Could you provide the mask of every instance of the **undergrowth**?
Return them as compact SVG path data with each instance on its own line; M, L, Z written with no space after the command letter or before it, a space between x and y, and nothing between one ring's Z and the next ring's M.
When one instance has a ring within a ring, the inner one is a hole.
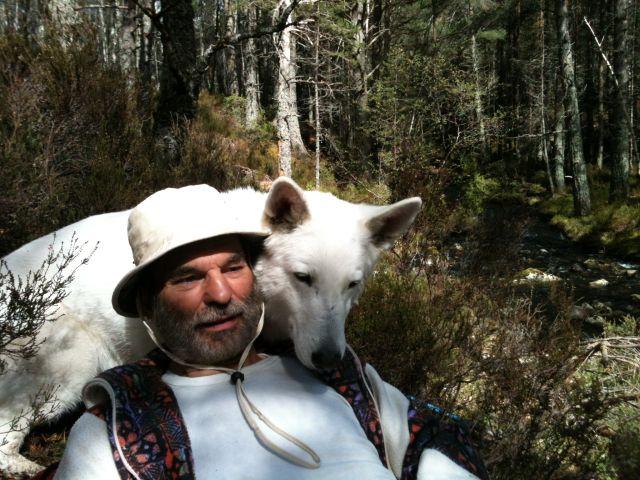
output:
M177 164L166 164L161 149L150 134L153 101L147 101L146 86L132 81L117 66L102 64L90 29L77 26L84 40L63 45L60 35L50 31L46 40L37 44L29 44L20 36L0 36L0 162L3 172L0 178L0 255L4 255L29 240L93 214L130 208L154 191L166 187L205 182L222 190L243 184L256 186L266 177L274 178L277 174L277 146L273 129L263 121L255 130L247 131L234 115L235 109L227 110L225 99L203 93L200 97L197 118L182 135Z
M573 214L573 200L570 193L558 195L545 200L540 205L541 211L551 218L550 223L558 228L571 240L605 250L609 253L626 258L640 259L640 183L637 179L631 178L631 200L625 203L608 203L609 188L608 177L605 172L595 176L592 185L592 212L589 216L579 217Z
M640 389L640 368L609 360L608 367L603 362L601 352L583 340L579 323L570 317L571 300L561 289L552 289L548 298L549 308L534 305L531 299L518 294L507 281L454 275L446 258L434 253L423 266L407 259L421 255L410 249L386 256L371 279L364 296L352 313L348 325L348 337L354 348L376 367L386 380L402 389L474 421L478 430L484 432L483 454L493 479L537 478L639 478L622 472L639 472L640 460L629 455L637 450L639 407L627 404ZM634 324L627 334L638 335ZM607 337L614 337L614 331L607 331Z

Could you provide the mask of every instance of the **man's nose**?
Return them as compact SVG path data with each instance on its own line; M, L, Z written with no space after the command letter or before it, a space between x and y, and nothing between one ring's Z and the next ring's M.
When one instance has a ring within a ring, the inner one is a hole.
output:
M207 274L205 280L205 290L203 300L206 303L228 304L231 299L232 295L232 290L224 276L219 270L210 270Z

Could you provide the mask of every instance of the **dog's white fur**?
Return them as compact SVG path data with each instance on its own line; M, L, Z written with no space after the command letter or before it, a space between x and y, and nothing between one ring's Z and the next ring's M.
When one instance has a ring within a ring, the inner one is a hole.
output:
M264 334L270 340L292 338L298 358L308 367L324 366L341 357L346 346L344 327L347 314L362 292L365 280L371 273L379 254L407 230L417 215L421 202L419 198L407 199L389 206L378 207L348 203L326 193L304 192L291 180L282 177L274 183L268 196L246 188L227 192L230 203L237 206L243 215L250 215L270 228L272 235L265 241L265 251L256 265L256 275L266 299L267 321ZM110 300L114 286L132 266L132 257L126 234L129 210L90 217L55 232L56 244L68 243L74 235L91 248L99 241L98 247L87 265L80 267L61 307L62 318L43 326L38 336L45 340L35 358L18 361L8 359L8 369L0 378L0 432L4 432L10 422L21 415L14 430L0 435L0 470L9 473L32 473L41 468L17 453L29 429L29 407L35 395L49 384L55 387L56 402L46 414L46 420L51 420L79 404L81 390L85 383L101 371L140 358L153 347L140 322L119 316L113 311ZM53 233L33 241L3 258L14 275L23 277L40 267L53 241Z

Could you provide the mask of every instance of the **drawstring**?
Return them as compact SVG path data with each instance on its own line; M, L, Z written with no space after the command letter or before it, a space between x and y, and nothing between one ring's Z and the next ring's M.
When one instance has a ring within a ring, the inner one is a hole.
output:
M280 428L269 420L249 399L243 385L244 375L241 371L253 344L261 332L264 324L265 308L263 302L261 316L257 328L256 333L245 349L235 370L230 368L193 364L185 362L163 347L157 339L152 329L144 319L143 322L152 340L161 351L173 361L181 365L201 370L209 370L214 369L229 374L231 381L235 386L236 395L240 409L247 423L261 443L269 450L277 454L292 463L305 468L312 469L320 468L320 459L316 452L303 442ZM275 433L296 446L308 454L312 461L305 460L283 449L267 438L260 428L254 417L256 417Z

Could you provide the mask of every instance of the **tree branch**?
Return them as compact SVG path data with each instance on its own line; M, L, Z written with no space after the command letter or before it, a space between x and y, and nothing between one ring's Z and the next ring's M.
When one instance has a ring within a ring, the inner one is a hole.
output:
M606 63L613 79L616 91L620 95L625 95L625 92L621 92L619 83L613 68L602 47L603 41L599 41L594 30L585 15L583 19L591 33L602 57ZM637 146L638 144L636 139L635 132L629 113L626 109L623 109L623 117L628 128L632 144L632 150L636 159L636 161L640 163L640 158L638 155Z
M200 61L201 66L197 69L199 73L204 73L208 68L213 57L218 51L252 38L258 38L280 32L292 26L296 26L307 20L305 19L300 19L293 22L288 22L287 20L293 11L302 0L293 0L288 7L284 9L277 22L270 27L258 29L250 32L240 33L223 37L207 47Z

